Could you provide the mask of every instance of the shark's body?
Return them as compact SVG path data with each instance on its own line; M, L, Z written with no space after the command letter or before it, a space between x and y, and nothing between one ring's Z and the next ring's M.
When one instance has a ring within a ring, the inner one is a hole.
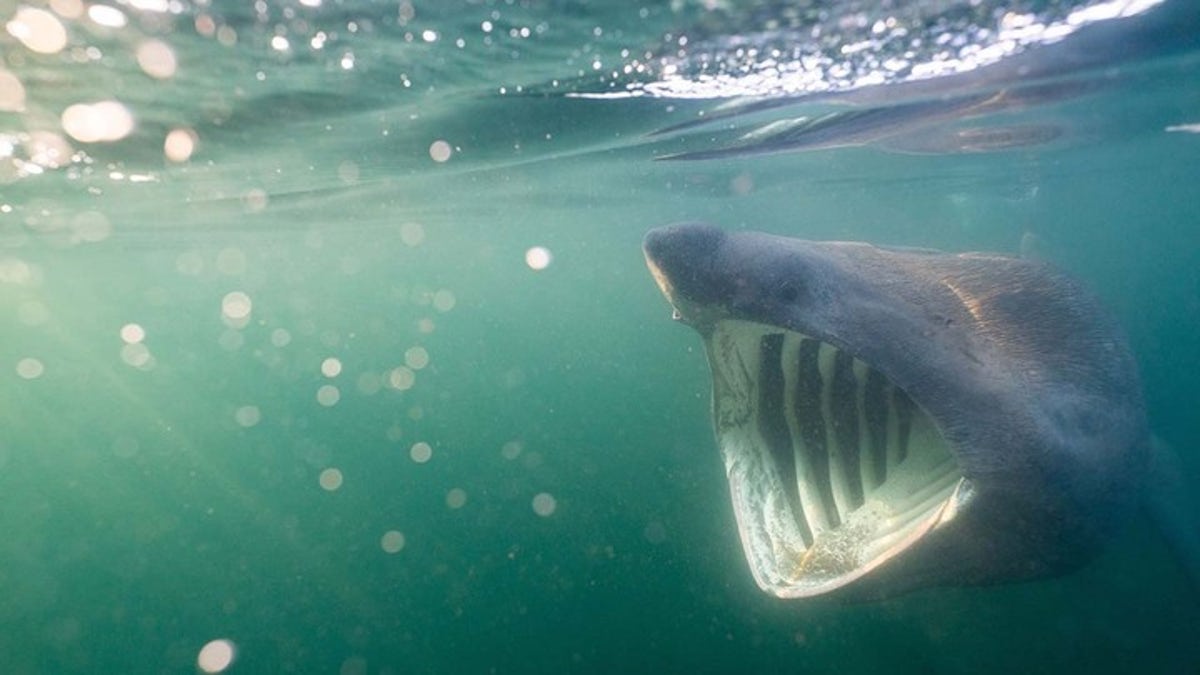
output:
M748 562L760 587L780 597L806 597L832 592L876 597L927 585L991 583L1062 573L1088 561L1120 526L1135 499L1147 463L1149 438L1136 366L1121 330L1088 291L1044 264L1005 257L880 248L861 243L811 242L746 232L729 233L707 226L684 225L657 229L647 235L644 247L649 267L680 318L703 335L714 377L714 420Z

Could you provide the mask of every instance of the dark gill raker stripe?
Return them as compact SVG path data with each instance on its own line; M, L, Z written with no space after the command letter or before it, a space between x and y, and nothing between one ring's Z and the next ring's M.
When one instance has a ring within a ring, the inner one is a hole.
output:
M864 394L864 414L866 421L871 460L874 471L876 486L881 485L887 480L887 416L888 412L886 390L887 381L885 377L873 369L868 369Z
M857 379L853 370L854 358L849 354L837 349L834 356L834 367L830 393L830 408L836 445L841 462L841 466L850 509L856 509L863 504L863 487L861 477L859 450L859 433L857 397Z
M896 411L898 422L898 463L904 461L908 453L908 445L911 432L912 422L915 405L905 392L896 386L893 390L893 405Z
M758 430L767 446L780 478L788 501L805 545L811 546L813 538L801 506L792 441L784 410L784 374L782 368L782 352L784 333L776 333L763 336L760 342L760 353L758 387Z
M833 495L821 396L823 385L819 364L820 341L803 338L799 350L799 360L795 394L797 422L806 455L807 475L817 488L830 528L840 526L840 518Z

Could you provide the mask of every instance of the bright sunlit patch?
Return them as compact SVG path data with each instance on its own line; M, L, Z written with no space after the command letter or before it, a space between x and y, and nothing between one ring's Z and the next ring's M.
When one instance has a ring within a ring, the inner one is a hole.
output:
M549 517L555 513L557 506L557 502L554 496L548 493L543 493L536 494L532 501L532 508L537 515L543 517Z
M26 97L25 90L21 82L15 75L8 71L0 68L0 111L17 112L24 110Z
M171 162L186 162L194 153L197 141L197 136L193 130L188 128L177 128L170 131L167 135L164 142L164 155Z
M61 124L65 132L77 141L86 143L111 142L123 139L131 133L134 127L134 120L131 112L122 103L112 100L88 104L83 103L72 105L65 109L61 116Z
M338 376L342 371L342 364L340 360L334 357L329 357L322 361L320 368L323 375L328 378L333 378Z
M226 639L212 640L204 645L197 656L197 666L203 673L220 673L227 669L234 661L236 654L236 647L232 641Z
M405 355L405 362L407 366L413 370L420 370L426 367L430 363L430 358L427 350L419 346L415 346L406 350Z
M389 530L382 535L380 543L383 551L390 554L394 554L399 552L405 547L405 537L400 531L394 530Z
M532 269L538 271L545 269L552 261L552 254L547 248L540 246L536 246L528 249L525 254L525 260L527 265Z
M343 485L343 474L338 468L327 468L320 473L318 480L320 487L327 491L336 491Z
M252 311L252 302L250 297L245 293L241 291L234 291L225 295L222 301L222 315L227 318L235 321L248 319Z
M23 379L30 380L35 379L43 375L45 369L43 364L40 360L30 357L26 357L18 361L16 365L16 374Z
M1184 124L1167 126L1164 131L1171 132L1194 133L1200 133L1200 123L1193 123L1189 124Z
M450 144L443 140L437 140L432 143L429 148L429 154L432 160L439 163L448 161L452 154L453 150Z
M26 7L21 7L6 25L7 32L32 51L43 54L53 54L62 50L67 45L67 35L64 26L55 15L45 10Z
M322 406L327 407L331 407L337 404L340 399L340 390L335 385L324 385L319 387L316 396L318 403Z
M81 18L85 10L82 0L50 0L49 5L52 10L60 16L69 19L76 19Z
M148 76L158 79L169 79L175 74L177 67L177 60L173 49L165 43L159 40L151 39L140 44L137 49L136 56L138 64Z
M467 501L467 495L466 491L460 488L453 488L447 492L446 499L447 506L451 509L458 509L463 507Z
M88 7L87 12L88 18L95 23L99 25L111 28L120 28L126 25L127 19L124 13L118 9L114 7L106 5L95 4Z
M236 423L240 426L246 428L252 427L258 424L261 420L261 410L256 406L252 405L240 406L236 411L234 415Z
M141 325L134 323L124 324L120 330L120 336L123 341L130 344L139 343L143 341L145 337L145 330Z
M422 441L414 444L410 449L410 457L415 463L422 464L428 462L432 456L432 448L430 444Z

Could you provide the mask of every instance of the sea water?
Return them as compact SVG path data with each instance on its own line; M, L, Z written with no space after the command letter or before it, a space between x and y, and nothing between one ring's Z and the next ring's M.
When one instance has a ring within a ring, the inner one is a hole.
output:
M729 672L1194 672L1200 662L1200 609L1185 579L1144 517L1113 525L1113 546L1089 568L1062 578L1000 587L932 589L873 604L776 600L757 590L743 559L709 420L709 375L695 334L676 323L644 268L639 241L649 227L688 219L807 238L1034 255L1066 268L1094 288L1125 324L1141 365L1154 432L1180 450L1186 480L1196 481L1200 355L1200 47L1185 36L1159 52L1113 46L1105 64L1065 79L1068 95L1004 111L999 122L1054 130L1052 140L987 151L902 151L884 138L803 152L736 152L771 123L830 112L845 91L895 92L917 73L932 79L1030 54L1080 11L1131 21L1156 3L886 3L260 0L254 3L196 0L0 2L0 465L0 673L283 672L322 673ZM721 118L723 108L748 96L791 106ZM722 159L658 161L719 146L736 149Z

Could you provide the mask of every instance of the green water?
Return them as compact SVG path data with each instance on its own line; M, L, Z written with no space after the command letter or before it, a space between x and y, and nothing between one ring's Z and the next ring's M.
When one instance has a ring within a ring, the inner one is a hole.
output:
M932 589L873 604L776 600L757 590L744 562L708 417L709 375L696 335L676 323L645 270L639 244L646 229L670 221L699 220L802 237L1016 253L1025 234L1036 235L1036 252L1088 281L1125 323L1143 370L1152 427L1181 452L1189 481L1199 476L1200 268L1199 135L1164 128L1200 122L1200 75L1194 51L1143 65L1139 80L1025 113L1071 128L1063 142L988 155L906 155L871 146L705 162L652 162L653 157L705 139L646 136L714 103L644 98L606 100L514 95L513 87L575 77L592 53L612 56L696 19L661 2L632 10L579 3L459 3L422 7L410 28L395 27L396 5L270 5L266 22L239 5L162 15L122 6L133 21L117 30L64 19L74 45L100 45L101 60L33 54L8 33L0 37L5 67L24 82L25 109L0 111L0 132L56 129L66 104L117 97L136 114L134 133L117 143L72 144L88 156L34 174L4 167L0 198L0 673L192 673L205 644L228 639L237 652L229 673L792 672L1197 672L1200 605L1145 519L1114 524L1114 546L1084 571L1059 579L982 589ZM342 51L277 53L265 45L284 25L295 46L319 27L337 27L355 65L342 68ZM172 45L180 68L162 82L140 72L130 53L147 34ZM185 163L163 159L163 138L170 128L189 128L199 143ZM480 42L478 24L489 19L545 37ZM196 28L204 15L241 31L230 46ZM552 254L544 270L525 260L535 246ZM430 157L436 140L452 146L447 162ZM425 27L440 31L435 44L421 44Z

